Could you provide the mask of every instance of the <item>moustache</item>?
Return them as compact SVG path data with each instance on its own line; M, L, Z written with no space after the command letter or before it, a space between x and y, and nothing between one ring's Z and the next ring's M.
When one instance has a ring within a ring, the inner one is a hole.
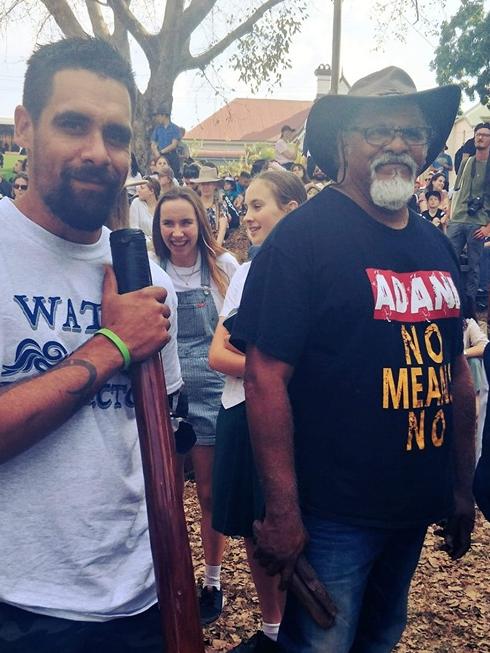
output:
M406 153L396 154L386 152L371 162L371 172L373 176L377 168L383 165L393 164L396 165L406 165L411 171L413 176L415 176L417 171L417 165L414 159Z
M78 168L71 168L64 171L62 176L64 177L65 181L76 180L89 183L100 184L110 188L117 187L119 184L120 180L118 176L110 171L106 167L90 165Z

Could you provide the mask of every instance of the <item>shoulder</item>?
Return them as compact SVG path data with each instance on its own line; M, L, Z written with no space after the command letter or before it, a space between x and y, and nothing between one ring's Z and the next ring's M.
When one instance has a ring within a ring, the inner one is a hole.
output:
M251 261L247 261L238 267L236 271L230 284L230 288L232 286L237 289L239 288L243 288L244 285L251 267Z
M293 211L280 221L264 244L293 253L300 252L305 243L325 238L347 237L347 224L351 217L361 212L360 208L346 196L330 187L325 189Z
M225 252L217 257L217 263L219 267L223 270L230 276L230 271L232 276L239 267L239 264L236 258L229 252Z
M160 267L153 257L150 258L150 268L152 277L153 285L162 287L167 290L167 296L166 303L172 307L177 307L177 297L172 280L168 273Z
M0 218L7 218L16 213L15 206L12 201L12 200L4 196L0 201Z

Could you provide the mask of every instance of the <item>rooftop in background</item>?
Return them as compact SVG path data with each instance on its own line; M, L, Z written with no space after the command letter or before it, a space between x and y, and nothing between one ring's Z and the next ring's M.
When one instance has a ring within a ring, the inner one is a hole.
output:
M296 129L301 129L312 105L312 101L242 98L236 98L217 111L201 123L186 133L185 137L187 141L192 139L218 141L267 142L275 142L279 138L281 128L285 123Z

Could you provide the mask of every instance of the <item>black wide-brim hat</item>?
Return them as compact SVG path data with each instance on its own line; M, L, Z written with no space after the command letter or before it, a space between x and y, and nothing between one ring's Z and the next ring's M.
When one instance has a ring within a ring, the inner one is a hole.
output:
M304 150L309 152L317 165L327 174L330 179L337 180L339 164L338 155L338 135L341 130L349 125L350 118L360 109L370 105L374 106L378 105L385 110L391 106L396 107L412 99L419 106L427 123L434 131L428 147L426 159L418 171L418 175L428 167L443 149L453 126L461 98L461 89L456 85L450 85L417 92L414 82L406 72L399 68L392 66L371 74L357 81L346 95L327 95L318 99L311 108L306 124L304 144Z

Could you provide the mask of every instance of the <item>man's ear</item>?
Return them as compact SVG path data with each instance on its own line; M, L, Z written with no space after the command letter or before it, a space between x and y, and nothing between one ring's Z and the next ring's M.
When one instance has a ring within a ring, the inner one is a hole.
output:
M33 138L33 122L29 113L25 107L21 105L16 107L14 116L15 122L15 129L14 140L18 145L27 149L31 149Z

